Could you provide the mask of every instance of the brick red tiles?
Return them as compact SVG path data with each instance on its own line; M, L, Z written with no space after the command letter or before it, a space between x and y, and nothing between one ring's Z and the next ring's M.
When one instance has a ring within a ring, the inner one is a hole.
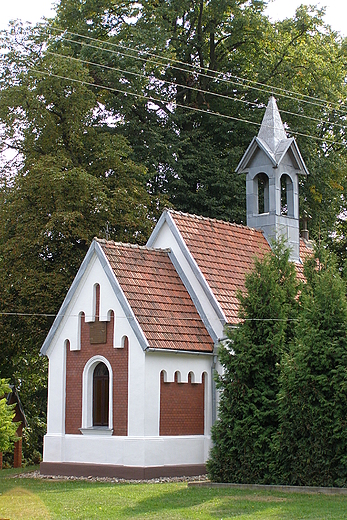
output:
M133 311L147 338L151 347L198 351L212 351L213 344L190 297L172 264L167 251L100 240L100 244L103 249ZM270 251L270 247L261 231L227 222L170 211L171 215L187 246L225 314L228 323L238 323L238 306L237 292L244 289L245 274L253 269L255 257L262 258L265 253ZM300 248L303 259L313 251L301 240ZM303 279L303 267L297 264L298 278Z
M262 232L248 227L217 220L182 213L170 210L170 213L187 246L219 303L226 317L228 323L238 323L238 306L237 294L238 290L244 290L245 274L253 269L255 257L262 258L266 252L270 252L270 247ZM300 250L303 259L313 252L301 239ZM303 280L303 272L302 265L297 264L298 277Z
M270 250L269 245L261 231L222 221L189 215L173 211L169 211L187 246L219 303L229 323L237 323L238 309L237 291L244 289L245 274L253 269L255 257L262 258L264 254Z
M211 352L213 348L213 343L189 295L177 273L166 251L99 240L100 244L135 315L149 343L151 348L159 348Z
M313 248L308 245L307 244L302 238L300 241L300 257L303 262L309 257L313 255ZM303 271L303 264L296 264L297 275L299 280L304 281L305 279Z

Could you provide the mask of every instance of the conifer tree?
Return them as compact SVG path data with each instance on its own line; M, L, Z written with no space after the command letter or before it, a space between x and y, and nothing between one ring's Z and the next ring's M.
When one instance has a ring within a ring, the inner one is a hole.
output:
M280 428L276 440L278 452L278 478L283 483L298 485L347 486L347 315L346 286L330 256L323 261L320 252L317 264L311 261L305 270L307 282L300 299L300 317L289 353L283 359L281 369L279 403Z
M277 395L279 390L279 369L281 357L292 335L292 319L296 319L298 284L294 265L289 262L289 252L282 242L273 245L273 251L265 256L262 260L256 259L254 269L246 278L244 294L239 294L241 323L238 327L227 331L228 343L220 348L220 360L224 369L224 374L218 378L217 385L220 391L219 418L213 427L212 436L214 444L208 464L208 470L211 478L216 481L247 483L268 483L272 480L269 469L273 461L272 438L278 427Z

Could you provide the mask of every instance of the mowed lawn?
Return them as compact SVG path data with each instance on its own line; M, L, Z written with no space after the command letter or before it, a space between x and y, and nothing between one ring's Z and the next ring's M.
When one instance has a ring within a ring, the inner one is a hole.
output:
M37 519L123 519L219 519L237 518L250 520L269 519L347 519L347 496L337 495L305 494L240 490L225 488L188 487L185 482L173 483L120 484L100 482L78 481L54 481L24 478L10 478L4 470L0 474L0 519Z

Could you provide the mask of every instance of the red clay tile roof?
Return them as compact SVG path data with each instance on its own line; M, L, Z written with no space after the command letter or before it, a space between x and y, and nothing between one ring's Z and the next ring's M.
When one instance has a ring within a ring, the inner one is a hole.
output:
M308 257L313 256L314 252L313 246L309 243L302 239L300 239L300 257L303 263ZM296 266L297 276L300 281L305 281L304 273L303 264L296 264Z
M117 243L103 240L98 240L137 319L148 341L151 348L157 348L212 352L214 345L188 293L176 271L168 255L168 251Z
M237 291L244 289L245 274L253 269L255 257L262 258L264 254L269 251L270 247L262 232L248 227L213 219L169 211L188 248L213 292L225 315L228 323L238 323L238 308Z
M182 213L170 210L170 213L188 248L219 303L226 317L228 323L239 323L238 312L239 305L237 297L237 292L244 289L245 274L253 269L255 257L262 258L266 252L270 251L270 247L262 232L248 227L217 220ZM300 249L303 259L313 251L301 240ZM304 279L302 265L297 264L298 278Z

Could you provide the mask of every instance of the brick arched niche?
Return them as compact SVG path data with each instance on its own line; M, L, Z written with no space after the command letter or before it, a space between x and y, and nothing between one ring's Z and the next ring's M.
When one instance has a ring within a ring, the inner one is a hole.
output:
M205 391L207 374L203 372L201 383L195 383L195 376L193 372L188 373L188 383L181 382L181 376L180 372L176 371L174 382L167 382L166 372L163 369L160 374L160 412L159 435L164 436L195 435L204 435L205 415Z
M108 382L109 386L108 399L108 427L102 427L102 429L107 430L112 434L113 416L113 373L111 365L105 357L100 355L95 355L86 364L83 371L82 381L82 433L88 433L88 430L95 428L93 421L93 381L94 371L99 364L102 363L107 367L108 373Z
M127 436L128 412L128 362L129 342L127 337L123 336L120 347L113 348L112 320L108 322L107 337L107 344L91 345L89 341L89 333L88 326L82 316L82 346L80 350L72 351L69 347L69 342L65 342L66 354L66 384L65 407L65 434L92 433L92 402L93 376L94 370L99 362L103 362L107 367L109 374L109 430L113 430L113 435L120 436Z

